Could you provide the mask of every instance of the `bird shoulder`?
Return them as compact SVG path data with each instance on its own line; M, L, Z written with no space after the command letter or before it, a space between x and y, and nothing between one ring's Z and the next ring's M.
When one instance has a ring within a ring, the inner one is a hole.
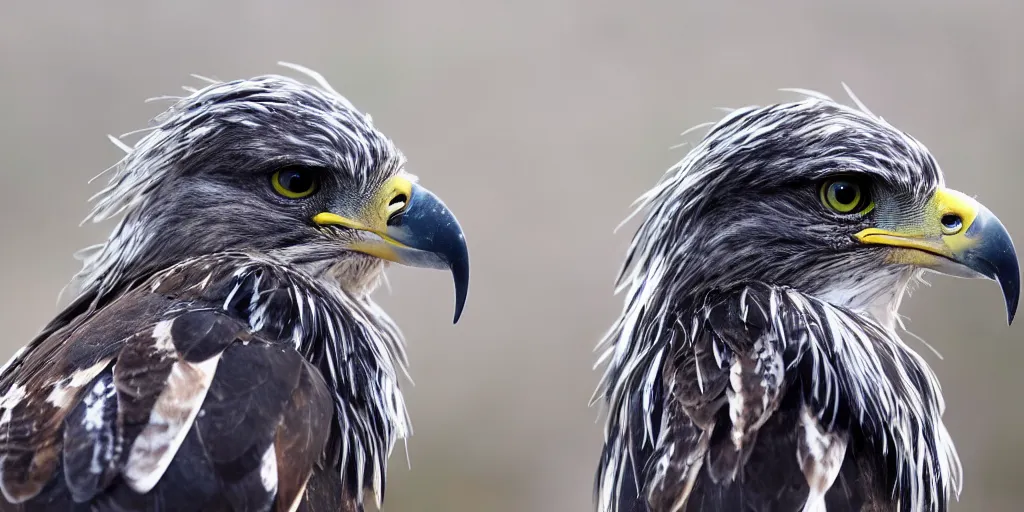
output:
M9 363L0 380L0 484L9 510L12 504L32 510L63 510L72 503L104 503L128 509L162 507L185 501L215 506L221 500L243 509L258 508L277 500L284 511L296 508L315 465L322 459L333 416L333 400L321 374L293 348L286 318L294 312L267 270L252 264L246 273L228 271L199 259L161 272L99 307L88 308L30 344Z

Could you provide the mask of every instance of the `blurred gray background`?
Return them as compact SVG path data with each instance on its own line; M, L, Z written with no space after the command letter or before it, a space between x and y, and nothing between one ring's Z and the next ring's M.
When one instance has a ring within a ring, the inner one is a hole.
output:
M167 104L142 101L198 82L189 73L227 79L290 71L274 64L281 59L318 69L406 151L410 168L458 214L470 241L474 272L470 301L461 324L451 326L451 280L443 273L397 268L389 273L394 292L377 294L407 335L415 385L405 385L416 434L408 441L409 470L401 446L393 457L384 511L585 511L591 508L592 476L602 437L598 409L586 406L597 381L593 348L622 306L612 284L635 224L613 235L629 204L685 153L679 132L722 115L713 108L792 99L780 87L811 88L845 100L840 83L845 81L872 110L919 138L937 155L950 185L975 195L1000 216L1019 243L1024 240L1024 159L1021 155L1024 77L1024 3L1018 1L856 2L748 2L541 0L494 2L447 0L276 2L5 2L0 5L0 291L1 359L6 359L56 313L56 294L79 266L70 253L104 238L112 224L77 226L99 185L85 182L121 156L104 137L140 128ZM1007 329L997 285L935 276L904 305L910 328L945 355L942 361L911 339L938 371L948 400L946 417L964 462L967 481L957 511L1017 510L1024 491L1021 481L1024 321Z

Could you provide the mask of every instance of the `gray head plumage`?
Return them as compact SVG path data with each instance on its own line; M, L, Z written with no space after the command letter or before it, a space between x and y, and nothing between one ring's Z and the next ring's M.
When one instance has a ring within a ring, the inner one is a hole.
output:
M694 284L704 287L729 286L734 279L747 279L755 269L764 274L765 281L820 291L830 283L816 281L837 277L828 271L837 258L848 264L848 255L835 249L863 249L847 242L864 222L862 218L843 223L831 212L818 206L817 192L810 185L834 174L860 174L875 181L877 191L894 197L885 206L922 200L943 183L940 168L922 143L867 111L848 107L818 96L792 103L736 109L710 129L706 137L666 174L660 183L639 200L637 211L648 212L634 239L620 285L641 279L661 281L662 277L677 288L700 292ZM864 273L876 274L879 267L863 268Z
M87 250L82 256L85 264L70 288L76 293L92 285L105 290L125 278L125 272L157 268L186 257L225 250L286 251L289 257L314 259L324 256L322 242L302 231L311 229L300 217L309 213L274 195L261 176L281 167L300 166L335 169L335 185L346 194L337 200L356 202L402 169L406 159L393 143L373 126L371 118L357 110L347 99L335 92L319 74L296 66L290 66L312 77L321 87L307 85L290 78L274 75L210 84L180 99L157 119L122 160L110 169L110 184L95 196L96 205L86 220L98 222L124 214L107 243Z

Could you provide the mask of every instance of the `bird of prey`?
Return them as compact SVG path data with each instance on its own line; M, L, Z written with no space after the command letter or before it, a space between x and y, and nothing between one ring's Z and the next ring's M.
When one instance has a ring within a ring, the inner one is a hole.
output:
M732 110L637 203L644 215L620 274L619 289L626 291L624 309L601 345L605 372L595 398L608 406L605 441L596 479L596 499L600 512L755 511L943 511L952 493L959 493L962 467L942 418L944 406L936 376L921 356L901 340L902 324L897 312L902 298L924 271L997 280L1011 321L1019 298L1019 268L1010 236L995 215L971 197L945 187L939 165L923 144L873 114L851 95L856 107L844 106L820 94L805 91L800 101Z
M122 216L106 243L85 252L83 269L73 282L78 297L3 367L0 382L0 511L79 511L362 511L365 492L373 492L379 504L384 487L387 459L396 441L410 433L407 412L397 381L405 366L402 336L393 322L369 296L380 280L387 261L452 271L456 290L456 322L465 302L469 276L467 244L458 222L442 202L406 171L404 155L359 111L315 72L297 66L317 83L312 85L277 75L210 84L176 100L116 166L90 217L95 221Z

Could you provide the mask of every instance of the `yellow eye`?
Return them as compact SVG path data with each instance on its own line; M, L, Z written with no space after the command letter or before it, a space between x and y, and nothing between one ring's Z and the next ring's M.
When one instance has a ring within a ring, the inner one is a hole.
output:
M867 189L858 183L847 179L828 180L821 188L821 199L824 205L838 213L847 214L853 213L866 214L875 206L868 196Z
M314 193L318 187L318 176L315 170L306 169L298 167L282 169L274 172L271 178L272 185L277 193L285 197L292 199L299 199L307 197Z

